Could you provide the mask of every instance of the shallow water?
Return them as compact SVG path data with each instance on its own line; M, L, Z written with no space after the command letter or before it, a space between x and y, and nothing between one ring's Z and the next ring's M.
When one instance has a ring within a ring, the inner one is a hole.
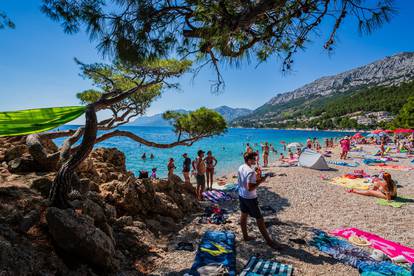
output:
M218 176L235 171L238 166L243 162L242 157L242 153L245 149L246 142L250 144L253 148L257 149L261 152L260 144L266 141L274 145L275 149L280 153L283 149L281 141L288 143L293 142L301 142L303 145L308 137L317 137L322 145L324 138L335 137L341 137L350 133L338 132L316 131L286 130L258 129L243 129L236 128L228 130L225 134L201 140L193 144L191 147L181 146L169 149L159 149L147 147L125 137L115 137L98 144L94 147L113 147L117 148L125 153L127 169L132 171L137 175L140 170L146 170L150 172L152 168L157 168L157 177L165 177L167 173L167 162L170 157L174 158L176 167L176 173L181 175L183 159L182 154L186 152L192 160L196 156L196 152L200 149L206 151L211 150L218 161L216 172ZM170 127L150 127L124 126L119 129L130 131L148 140L160 143L170 143L176 140L176 136ZM279 154L270 153L270 160L276 160ZM70 129L77 128L77 126L64 126L60 129ZM147 156L146 160L141 159L141 155L145 152ZM150 160L149 155L154 154L155 158ZM58 144L62 143L63 139L57 139Z

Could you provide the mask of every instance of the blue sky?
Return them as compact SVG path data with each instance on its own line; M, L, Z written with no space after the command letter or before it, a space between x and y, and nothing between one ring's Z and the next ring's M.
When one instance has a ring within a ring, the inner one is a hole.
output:
M189 73L180 79L181 91L168 91L149 108L148 115L171 109L194 109L201 106L214 107L222 105L237 107L257 108L278 93L294 89L325 75L331 75L366 64L389 55L404 51L414 51L414 33L412 13L414 9L414 1L404 0L395 0L399 12L390 23L368 36L360 36L354 22L348 21L339 32L338 42L333 54L328 54L322 46L329 30L323 26L320 31L321 38L316 37L313 43L307 45L307 49L296 56L293 71L288 74L282 74L280 61L272 59L256 68L256 62L246 63L238 68L224 66L222 71L227 86L223 93L216 95L210 93L210 81L215 78L214 71L206 66L194 80ZM6 12L16 24L16 30L0 30L0 111L56 106L75 105L80 104L74 95L78 92L90 88L90 82L79 77L79 69L72 59L76 58L86 63L103 60L96 50L94 42L90 43L88 37L83 33L72 35L64 34L58 23L52 21L39 11L41 0L0 0L0 9Z

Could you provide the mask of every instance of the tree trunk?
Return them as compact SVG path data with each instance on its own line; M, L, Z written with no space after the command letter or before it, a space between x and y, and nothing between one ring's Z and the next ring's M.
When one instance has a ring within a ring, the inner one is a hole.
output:
M85 115L85 119L86 119L84 132L81 144L73 155L62 165L57 174L52 185L49 196L50 205L56 207L63 209L72 207L68 201L67 197L72 188L72 180L75 174L75 170L82 161L86 159L89 154L92 150L95 143L97 132L97 120L95 106L93 104L88 106Z

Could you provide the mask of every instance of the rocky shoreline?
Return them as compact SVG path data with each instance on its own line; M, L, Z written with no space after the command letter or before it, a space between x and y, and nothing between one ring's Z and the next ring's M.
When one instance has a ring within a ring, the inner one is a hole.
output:
M139 179L125 169L125 155L116 149L99 148L94 150L78 169L74 190L69 195L74 209L60 209L49 207L47 199L50 187L56 174L56 170L47 171L41 168L31 156L25 142L25 138L0 138L0 275L31 275L41 272L45 275L120 275L140 275L148 273L161 252L166 249L159 243L169 234L178 230L185 221L187 214L195 212L200 208L198 203L194 198L192 188L184 185L179 177L173 178L171 182L160 180ZM56 150L55 146L51 141L43 142L46 147Z

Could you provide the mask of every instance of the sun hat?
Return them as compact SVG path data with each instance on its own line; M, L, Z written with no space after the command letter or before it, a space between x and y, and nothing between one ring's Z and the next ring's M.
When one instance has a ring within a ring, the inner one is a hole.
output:
M353 235L348 238L349 242L350 242L355 245L360 246L367 246L371 245L371 243L363 237L360 237Z

